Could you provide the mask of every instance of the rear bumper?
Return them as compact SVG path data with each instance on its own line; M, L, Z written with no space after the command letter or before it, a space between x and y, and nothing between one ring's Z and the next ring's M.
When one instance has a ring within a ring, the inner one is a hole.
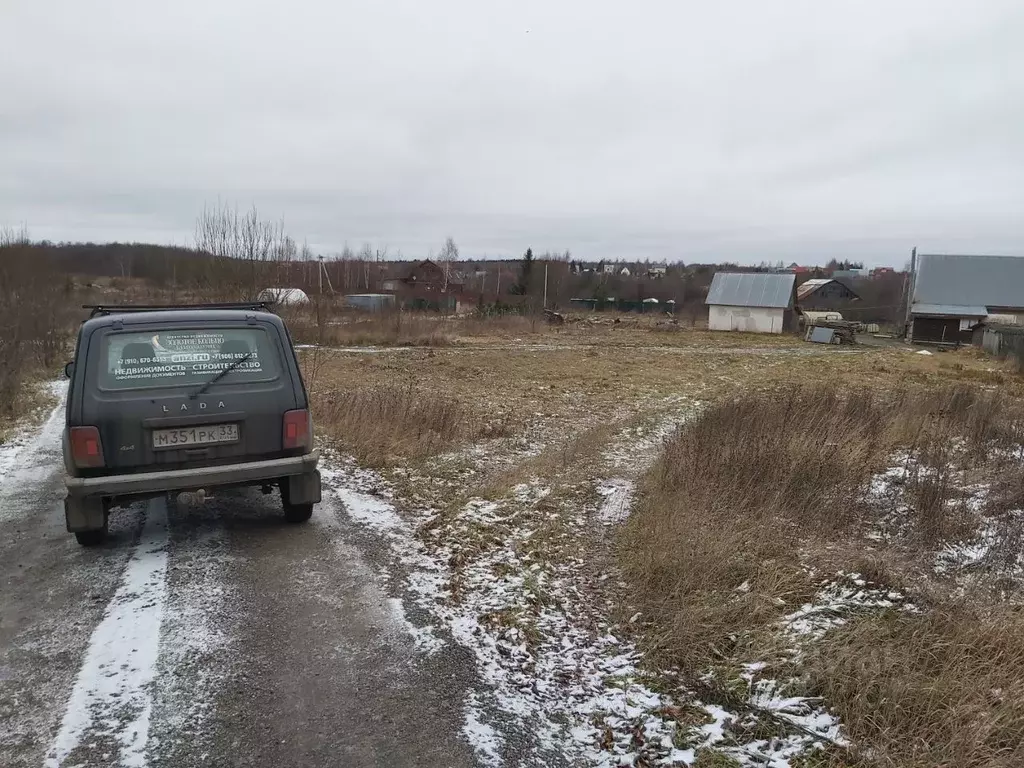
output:
M169 491L179 491L192 489L248 485L283 477L309 473L315 471L319 458L319 449L301 456L198 468L84 478L65 476L65 483L69 496L77 498L104 496L128 496L153 494Z

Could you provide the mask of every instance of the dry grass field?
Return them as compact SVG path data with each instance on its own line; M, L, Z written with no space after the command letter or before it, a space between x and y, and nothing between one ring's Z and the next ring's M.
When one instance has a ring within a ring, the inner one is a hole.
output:
M625 730L672 728L674 746L704 765L756 765L765 753L804 766L1019 765L1024 734L1020 552L1024 539L1024 492L1020 483L1024 437L1024 377L971 350L923 355L908 347L818 347L790 338L768 338L661 327L655 319L628 322L571 322L561 327L443 320L430 345L349 347L303 349L319 430L341 453L376 471L417 526L422 545L443 553L451 567L450 594L498 637L523 637L536 661L558 650L550 612L583 626L608 626L634 644L643 660L621 686L627 700L638 690L657 699L646 715L594 712L600 751L664 765L672 758L653 738L623 737ZM524 600L485 611L487 588L515 577Z

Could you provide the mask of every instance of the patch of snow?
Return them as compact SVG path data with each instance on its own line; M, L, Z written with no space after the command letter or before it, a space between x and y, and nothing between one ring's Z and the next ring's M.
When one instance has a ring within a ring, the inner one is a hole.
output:
M128 562L119 587L92 635L62 719L60 730L47 755L46 768L58 768L80 745L100 734L113 737L119 745L119 765L129 768L145 768L152 702L151 688L157 669L161 622L164 612L168 555L167 511L163 499L150 502L142 535Z
M597 517L604 525L613 525L623 521L629 516L635 491L635 479L652 465L665 441L686 421L691 417L700 403L681 397L665 398L674 407L683 409L662 420L652 427L638 426L623 430L603 455L604 462L617 470L627 470L632 477L610 477L599 482L594 489L604 498L597 510Z
M950 579L962 587L974 577L987 578L993 570L1013 579L1024 580L1024 563L1018 553L1009 551L1012 547L1003 545L1017 539L1024 528L1024 513L1011 511L992 516L988 509L994 487L988 482L975 482L973 466L980 460L988 467L1001 466L1001 471L1018 471L1022 469L1017 450L987 449L981 457L972 454L971 447L963 440L955 440L948 445L946 455L952 465L942 469L942 482L949 487L950 498L946 499L947 510L955 515L969 532L963 539L944 542L933 555L932 570L939 576ZM918 525L915 514L917 484L939 478L940 468L925 464L907 452L897 452L890 457L890 467L872 477L863 499L881 513L874 528L866 534L869 539L890 543L895 536L915 536Z
M445 643L433 633L434 627L420 627L410 622L406 615L403 603L400 598L388 598L388 605L390 613L397 624L412 638L417 649L429 654L436 653L445 647Z
M355 523L368 529L386 540L391 550L410 574L405 585L418 606L429 609L435 602L446 594L443 570L426 553L425 547L416 537L414 528L399 515L390 499L392 494L377 474L361 469L350 462L346 465L330 464L332 457L328 454L329 461L321 464L320 469L326 493L331 493L342 502L345 514ZM394 597L389 603L390 615L409 635L418 649L427 653L434 653L444 647L444 641L437 637L432 626L418 626L409 621L402 600Z
M761 660L744 664L737 678L746 684L747 713L738 714L706 704L703 708L714 720L701 728L706 744L737 760L743 766L788 766L790 760L809 751L831 745L848 746L839 720L820 699L792 694L804 685L799 677L780 680L770 675L770 665ZM856 615L891 608L916 610L901 593L871 586L860 574L840 572L822 585L814 599L780 621L780 629L792 639L793 646L783 654L788 666L800 660L807 646L821 639L829 630L842 625ZM793 729L777 737L736 743L730 736L731 732L752 730L766 716L770 722L789 724Z
M604 453L604 461L615 469L630 468L637 474L646 470L655 459L661 447L680 425L690 419L699 407L700 403L686 398L667 398L665 402L672 406L674 413L664 418L653 426L640 426L628 428L617 435L615 440Z
M153 751L175 744L190 743L193 749L199 748L211 738L210 720L227 665L235 656L228 607L235 603L231 589L225 586L226 533L221 527L200 533L188 549L172 547L168 576L168 593L161 623L159 659L156 678L152 688L154 729L149 736Z
M751 705L758 710L769 712L777 718L798 726L802 731L812 733L823 741L838 744L846 743L842 735L838 718L823 710L819 700L806 697L786 695L783 685L773 679L760 679L752 684L752 694L749 700Z
M791 634L814 640L820 639L829 630L844 624L853 616L879 610L899 607L906 610L915 610L902 593L892 590L870 587L856 574L839 573L834 581L828 582L820 589L813 602L805 604L799 609L782 619L782 627Z
M473 749L479 761L487 768L500 768L503 764L501 753L504 743L493 727L482 721L482 710L478 696L472 692L468 697L464 709L464 723L462 729L462 733Z
M926 350L920 350L915 353L919 355L931 356L934 354L930 351Z
M596 488L597 492L604 498L597 512L598 519L607 525L615 524L626 519L630 512L635 485L634 481L623 478L611 478L603 481Z
M976 535L964 541L947 543L935 556L934 571L941 576L950 577L963 584L969 583L974 576L981 580L990 579L993 572L1018 581L1024 581L1024 555L1016 544L1024 527L1024 510L1011 510L994 519L980 515L980 504L975 503L971 508L979 516L979 528Z
M45 386L50 395L56 398L57 402L49 412L41 426L22 428L0 446L0 499L4 494L4 489L17 489L42 479L55 470L52 458L44 449L60 445L64 424L64 407L68 384L66 380L48 382ZM0 517L4 516L6 505L0 504Z
M402 526L402 522L390 502L372 495L340 487L335 489L335 493L345 506L348 515L357 523L374 529L379 533L396 530Z

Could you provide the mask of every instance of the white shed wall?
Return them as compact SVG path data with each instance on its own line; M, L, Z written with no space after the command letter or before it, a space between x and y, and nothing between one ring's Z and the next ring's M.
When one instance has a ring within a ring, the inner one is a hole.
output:
M737 331L782 334L784 326L784 309L777 308L743 307L722 305L709 305L709 330Z

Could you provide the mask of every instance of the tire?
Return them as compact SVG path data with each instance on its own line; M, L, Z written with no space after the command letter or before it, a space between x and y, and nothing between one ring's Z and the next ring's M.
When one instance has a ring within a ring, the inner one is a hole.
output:
M95 547L101 545L106 540L107 532L106 528L92 530L75 532L76 541L83 547Z
M298 524L307 522L312 517L313 508L313 504L292 504L284 503L284 512L286 521L291 524Z
M299 524L307 522L312 516L314 502L292 502L290 490L290 478L282 478L279 484L281 493L281 498L286 521L291 524ZM319 474L314 472L310 475L308 479L315 482L316 495L312 497L319 500ZM307 488L300 498L312 498Z

